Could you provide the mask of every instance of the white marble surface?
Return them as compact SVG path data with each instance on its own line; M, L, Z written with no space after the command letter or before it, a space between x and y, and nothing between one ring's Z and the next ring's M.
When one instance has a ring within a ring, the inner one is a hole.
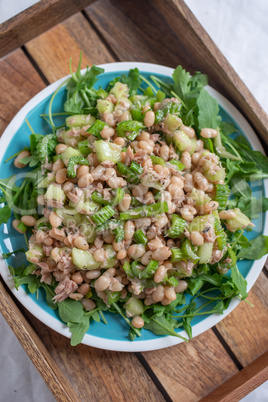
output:
M268 29L267 19L268 11L268 0L185 0L188 5L212 38L241 77L264 109L268 112L268 59L267 55ZM0 402L49 402L54 400L51 394L38 373L1 315L0 317ZM0 0L0 23L37 2L33 0ZM268 382L244 398L242 402L264 402L268 400Z

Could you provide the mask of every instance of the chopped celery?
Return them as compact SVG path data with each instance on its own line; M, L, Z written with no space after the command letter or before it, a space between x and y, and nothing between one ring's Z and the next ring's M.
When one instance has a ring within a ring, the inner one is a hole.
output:
M135 173L139 175L141 175L143 173L143 169L142 166L137 163L138 162L132 161L130 167L131 170Z
M204 204L209 202L211 199L204 191L193 188L190 194L190 198L193 200L196 205L204 205Z
M61 158L66 166L68 165L69 161L72 157L78 156L82 156L82 155L80 151L81 150L75 149L69 146L61 155Z
M184 132L180 130L176 130L173 137L173 141L176 147L182 152L188 150L191 146L192 145L191 140Z
M91 147L90 149L90 145L88 141L89 140L86 140L78 142L78 148L80 152L81 152L83 156L86 156L92 152Z
M226 184L216 184L216 189L215 202L216 200L219 204L218 210L221 211L221 210L225 210L228 202L228 199L230 195L230 189L228 185Z
M113 216L114 216L116 212L111 206L107 205L99 211L92 215L91 216L92 221L97 225L101 225L102 224L108 220Z
M142 230L143 229L140 229L136 231L133 237L134 241L138 244L145 244L149 241L148 240L146 236Z
M175 167L178 171L181 171L185 169L185 167L183 163L178 160L174 159L171 159L173 160L169 160L167 163L167 165L169 168L168 164L172 164L173 166L171 167Z
M97 154L97 158L99 162L103 162L109 160L115 163L117 163L120 159L121 151L121 147L113 143L109 143L105 141L101 140L98 140L94 142L95 149Z
M169 229L167 230L166 235L167 236L171 238L176 238L180 236L184 231L187 225L187 223L184 219L179 216L175 214L173 214L171 220L171 225Z
M171 256L171 262L173 263L181 261L184 258L182 250L178 248L172 248L171 251L172 255Z
M250 225L252 225L250 220L246 215L241 212L239 208L236 208L230 211L234 211L236 214L236 216L235 217L230 219L226 219L225 223L227 227L230 231L234 232L238 230L247 228Z
M111 113L114 111L114 104L110 101L106 99L98 99L97 102L97 108L100 114L102 114L106 112Z
M123 265L123 268L128 277L133 278L134 276L129 262L125 261Z
M100 263L95 260L92 254L88 251L81 250L77 248L74 247L72 250L72 260L74 265L78 268L82 270L93 270L98 268L100 264Z
M110 127L106 123L100 120L96 120L92 126L87 129L87 132L93 135L98 138L101 138L100 132L104 129L105 125L106 126Z
M169 286L173 286L176 287L179 283L178 279L173 276L165 278L164 279L165 284Z
M125 306L124 304L125 311L126 309L127 316L133 317L138 316L143 314L145 307L143 304L143 302L137 298L133 296L126 302Z
M139 176L138 176L127 166L123 163L122 162L118 162L117 165L117 169L120 175L124 176L128 182L134 184L138 184L140 181Z
M76 172L75 167L76 164L83 165L89 165L89 161L83 157L81 156L74 156L70 158L67 167L67 173L68 177L73 178L77 177L76 176Z
M90 124L90 125L94 123L95 119L93 116L85 115L73 115L68 117L67 117L65 122L67 127L73 128L74 127L82 127Z
M128 211L120 213L120 219L123 220L134 219L144 217L150 217L150 216L168 212L168 205L166 201L162 202L159 202L154 204L138 207Z
M199 258L199 264L205 264L210 262L211 260L214 243L205 243L199 247L196 254Z
M163 159L160 157L153 155L150 156L150 157L152 161L153 164L157 164L160 165L165 166L166 163L165 163L164 159Z
M189 239L186 239L183 244L181 249L184 257L184 259L189 259L193 261L195 261L199 260L199 256L194 252L190 241Z
M147 187L153 188L157 190L161 190L163 187L163 186L159 180L156 177L153 173L149 172L148 171L141 179L141 181L144 186L149 186Z
M215 218L214 225L215 233L216 237L216 241L218 245L219 250L224 250L227 246L227 241L226 234L224 230L221 225L218 213L217 211L214 211L212 212Z
M157 269L159 265L159 261L151 260L144 270L142 272L141 270L140 278L143 279L147 279L153 276Z
M128 94L129 90L128 86L124 83L117 81L110 91L110 93L114 95L117 99L121 99L121 98L126 96Z
M92 201L102 205L109 205L113 207L119 204L122 200L125 194L123 189L119 188L118 187L115 197L112 199L105 199L96 191L93 192L91 197Z
M125 137L125 133L128 131L139 133L139 131L145 128L144 124L142 122L133 120L126 120L121 122L117 125L117 126L116 130L118 135L122 137Z

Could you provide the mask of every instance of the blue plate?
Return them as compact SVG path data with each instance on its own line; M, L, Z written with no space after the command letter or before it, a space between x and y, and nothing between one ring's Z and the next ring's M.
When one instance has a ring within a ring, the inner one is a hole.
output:
M123 347L116 346L115 350L133 350L132 344L128 337L129 326L119 316L106 311L105 316L108 324L92 322L89 329L86 343L94 346L113 349L109 344L111 340ZM13 161L3 162L24 147L29 145L30 129L24 120L13 133L13 136L7 145L0 164L1 178L5 178L18 173L18 169L14 168ZM150 74L152 73L166 82L170 81L169 75L172 70L162 67L162 69L169 70L164 75L156 72L153 65L134 63L123 63L127 64L126 68L101 74L95 87L105 88L112 79L126 72L135 65L141 70L143 76L150 80ZM48 106L51 98L51 94L34 104L25 116L36 133L47 134L51 132L49 124L39 114L48 113ZM208 90L220 102L220 111L223 121L234 124L237 130L236 134L231 137L235 138L238 135L244 135L252 143L248 133L244 132L244 127L249 128L240 114L239 119L243 126L237 122L237 112L232 105L214 90ZM24 237L17 233L12 227L11 222L0 227L0 247L2 252L6 252L20 248L25 248ZM136 338L134 350L146 350L155 349L179 342L179 339L167 342L163 339L171 337L160 337L147 330L142 330L142 337ZM31 294L25 287L25 291L33 304L39 305L38 314L33 311L36 307L28 308L43 322L41 310L52 318L51 323L60 322L59 314L47 306L44 295L43 290L39 291L37 300L36 294ZM193 334L202 332L222 318L214 314L217 319L210 321L207 316L195 317L192 322ZM252 220L255 226L251 232L246 232L246 237L251 239L264 232L265 218L261 213L259 218ZM58 91L53 103L53 113L63 112L63 104L66 99L66 92L64 87ZM246 260L238 263L239 271L247 278L252 269L254 262ZM253 196L258 198L265 194L264 184L261 180L251 185ZM18 266L26 261L22 252L8 259L8 265ZM68 329L61 330L63 326L53 325L46 320L46 324L68 336ZM55 124L60 126L64 121L64 117L57 117L53 119ZM261 149L255 136L254 141L258 149ZM250 282L251 287L258 276L254 275L254 278ZM95 343L90 341L93 337L100 338ZM192 297L187 295L187 304ZM178 329L178 332L184 335L184 331ZM119 69L121 63L117 63ZM231 305L228 310L233 309ZM250 131L250 136L254 135ZM4 147L7 142L6 137ZM17 296L18 292L14 291Z

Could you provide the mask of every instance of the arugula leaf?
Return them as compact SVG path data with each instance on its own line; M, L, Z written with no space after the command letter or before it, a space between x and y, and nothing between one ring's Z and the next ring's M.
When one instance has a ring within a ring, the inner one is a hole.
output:
M11 208L7 205L3 207L0 210L0 225L4 224L2 223L7 223L10 218L11 214Z
M6 253L2 253L3 260L4 259L8 259L10 256L19 252L25 252L26 250L22 248L20 249L19 249Z
M259 235L254 239L248 242L247 247L240 250L238 254L237 253L237 258L240 260L244 259L253 260L260 259L260 258L268 253L268 236L263 235Z
M45 290L46 296L46 301L48 305L51 309L56 310L57 308L57 306L55 302L54 304L53 298L55 295L54 289L52 287L45 283L40 283L40 286Z
M32 274L29 275L25 277L18 276L14 277L14 282L16 290L22 285L26 284L27 285L30 292L31 293L36 293L37 290L40 286L40 280L36 275Z
M192 329L191 322L194 317L195 316L190 316L192 317L184 317L183 320L183 324L184 328L186 331L190 339L192 338ZM192 314L193 314L196 309L196 303L192 301L190 303L185 311L185 315Z
M227 136L232 134L237 131L237 130L233 124L232 123L228 123L224 121L223 120L220 124L220 130L223 134ZM244 135L243 137L242 135L243 139L245 139Z
M237 266L238 265L236 265L231 268L231 277L233 282L241 295L241 299L244 300L247 296L247 290L246 292L247 286L247 282L240 272Z
M219 110L219 106L216 100L210 95L208 93L205 89L201 89L200 94L197 100L198 112L198 119L199 129L206 128L211 128L216 129L219 125L221 121L221 119L219 115L218 117Z
M166 319L165 315L161 315L160 317L156 316L151 317L150 321L149 322L145 322L144 327L144 328L149 330L155 334L158 335L169 335L181 338L182 339L187 342L188 340L177 333L176 333L174 329L175 327L175 322Z
M74 322L76 323L69 321L67 324L72 334L71 341L71 345L74 346L75 346L82 342L84 336L88 330L90 325L90 317L84 315L80 322Z
M258 199L254 197L246 197L248 198L244 198L238 199L236 206L247 216L251 219L257 218L259 217L258 213L265 212L268 210L268 198L264 197L262 197Z
M73 323L80 323L83 318L84 312L81 302L69 299L64 300L64 301L57 303L58 308L60 317L64 322L68 323L69 321Z

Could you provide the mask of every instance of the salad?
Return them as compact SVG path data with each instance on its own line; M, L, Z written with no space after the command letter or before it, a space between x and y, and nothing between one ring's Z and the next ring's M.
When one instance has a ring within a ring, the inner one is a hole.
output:
M81 57L78 69L73 74L70 60L71 77L61 85L66 88L66 99L61 113L53 113L53 101L60 87L51 98L48 114L41 115L51 125L51 134L35 133L27 120L30 131L29 146L12 156L16 168L25 170L24 181L18 185L15 176L0 179L1 201L4 205L0 211L0 225L12 220L12 225L15 230L25 236L26 248L2 254L5 259L18 252L25 252L28 265L10 268L16 288L26 284L30 292L35 293L40 287L45 291L47 304L58 311L60 317L68 326L72 334L71 344L76 345L81 342L90 325L91 320L107 323L104 312L109 311L122 317L129 324L129 336L131 340L142 336L143 328L157 335L171 335L188 340L175 330L181 327L192 337L191 321L197 316L223 312L235 296L243 300L247 297L247 283L237 267L237 260L260 258L268 252L268 236L261 235L250 241L243 233L255 227L251 220L268 209L268 198L255 199L248 182L268 178L268 160L262 153L252 150L246 138L240 135L234 140L229 136L236 131L234 126L222 120L217 102L206 90L207 77L199 72L192 76L180 66L175 69L171 80L167 82L153 76L148 80L135 68L111 81L105 89L97 86L98 75L105 71L95 65L81 74ZM55 121L58 115L66 117L64 125L57 127ZM190 302L186 302L186 294L191 296ZM197 299L204 301L198 306Z

